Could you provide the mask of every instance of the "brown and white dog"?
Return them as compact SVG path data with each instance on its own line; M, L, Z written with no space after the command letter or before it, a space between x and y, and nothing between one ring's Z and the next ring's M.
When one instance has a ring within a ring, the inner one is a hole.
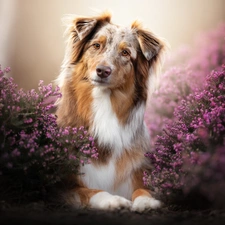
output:
M59 102L57 112L59 126L84 126L95 139L99 154L99 159L92 159L91 164L80 166L80 170L84 175L76 176L76 185L67 199L68 202L99 209L111 210L123 207L141 212L148 209L160 207L160 202L152 197L150 191L143 186L143 172L148 166L144 153L149 151L149 135L144 122L144 115L149 85L154 86L153 80L165 48L164 43L151 32L142 28L137 21L127 28L121 27L110 22L111 17L109 13L105 13L96 17L79 17L73 18L67 29L68 41L61 73L58 79L58 83L61 89L62 97Z

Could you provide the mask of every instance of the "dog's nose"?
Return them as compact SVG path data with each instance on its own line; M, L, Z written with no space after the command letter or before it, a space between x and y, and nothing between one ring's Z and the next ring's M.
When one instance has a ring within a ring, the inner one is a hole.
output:
M102 78L106 78L110 75L112 71L110 67L108 66L106 66L98 65L96 68L97 75Z

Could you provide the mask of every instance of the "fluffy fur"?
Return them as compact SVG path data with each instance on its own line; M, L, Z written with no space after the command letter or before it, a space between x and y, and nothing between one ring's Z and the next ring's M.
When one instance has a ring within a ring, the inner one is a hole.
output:
M144 170L149 168L143 153L149 150L149 136L144 121L145 106L148 94L155 85L154 83L165 47L164 43L150 31L146 30L136 21L129 27L120 27L110 22L111 18L110 14L104 13L97 17L76 17L70 20L66 32L68 36L66 51L61 73L57 80L63 96L59 101L57 110L58 122L59 126L84 126L94 138L99 152L99 158L92 160L91 164L80 166L81 175L74 177L75 185L68 193L66 199L71 204L107 210L111 210L124 207L140 212L150 208L156 208L160 207L160 202L152 197L149 190L144 187L142 179Z

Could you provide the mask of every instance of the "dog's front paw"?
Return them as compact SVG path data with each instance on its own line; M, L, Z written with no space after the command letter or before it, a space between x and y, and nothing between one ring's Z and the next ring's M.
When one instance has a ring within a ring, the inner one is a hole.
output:
M90 202L91 209L92 208L104 210L114 210L124 208L130 209L132 205L131 201L128 200L122 197L116 195L112 195L107 192L100 192L91 197Z
M146 211L150 209L156 209L161 207L161 203L160 201L150 197L144 196L140 196L136 198L133 203L131 210L137 212L142 212Z

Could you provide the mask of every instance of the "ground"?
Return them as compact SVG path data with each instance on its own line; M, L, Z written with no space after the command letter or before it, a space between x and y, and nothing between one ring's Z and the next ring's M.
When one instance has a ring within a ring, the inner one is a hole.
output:
M67 225L84 224L105 224L109 225L114 224L132 225L137 224L145 225L150 224L163 225L167 224L192 225L220 225L225 224L225 209L220 210L206 209L202 210L180 209L173 206L165 206L160 209L151 211L141 214L124 210L109 212L90 210L85 209L81 210L64 209L53 209L47 208L43 202L37 202L28 204L22 207L14 207L4 202L1 202L0 215L0 224L3 225L8 224L24 224L39 225L52 224L56 225L63 224Z

